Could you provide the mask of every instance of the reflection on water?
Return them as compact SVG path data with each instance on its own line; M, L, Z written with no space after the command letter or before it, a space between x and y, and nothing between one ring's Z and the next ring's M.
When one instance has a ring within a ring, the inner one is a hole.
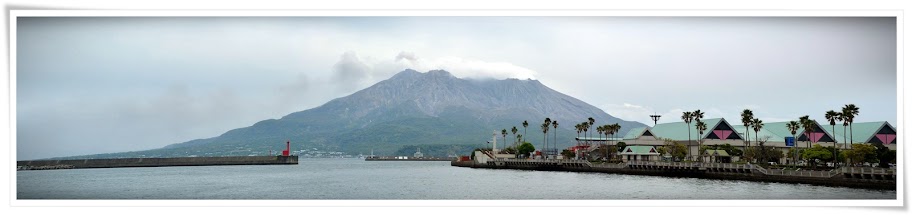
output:
M599 173L549 172L537 171L476 169L449 166L449 162L393 161L366 161L354 159L302 159L299 165L229 166L130 168L17 171L17 198L22 199L350 199L354 200L387 199L500 199L504 200L541 199L796 199L896 199L896 191L872 190L795 184L623 175Z

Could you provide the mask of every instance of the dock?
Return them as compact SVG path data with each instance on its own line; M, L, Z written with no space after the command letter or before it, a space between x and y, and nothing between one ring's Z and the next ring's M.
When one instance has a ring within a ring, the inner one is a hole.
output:
M474 168L501 169L512 169L546 171L595 172L618 174L679 177L685 177L709 179L736 180L766 182L793 183L871 189L896 190L896 169L862 167L843 167L828 171L803 171L772 169L767 169L758 165L721 163L693 163L671 162L641 161L631 161L624 163L592 163L588 161L580 160L550 159L491 159L482 163L470 160L464 161L452 161L451 166Z
M187 166L206 166L229 165L298 165L298 156L233 156L231 157L186 157L164 158L131 158L109 159L87 159L65 160L41 160L17 161L17 170L39 170L62 169L104 168L141 167Z

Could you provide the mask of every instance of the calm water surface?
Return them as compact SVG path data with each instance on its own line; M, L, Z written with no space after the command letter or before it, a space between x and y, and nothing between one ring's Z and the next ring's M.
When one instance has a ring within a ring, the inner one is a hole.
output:
M396 161L366 161L355 159L301 159L299 165L177 167L87 169L30 171L17 171L17 198L22 199L343 199L350 200L391 199L502 199L507 200L520 199L896 199L896 191L872 190L809 185L646 176L620 175L613 174L476 169L449 166L449 162Z

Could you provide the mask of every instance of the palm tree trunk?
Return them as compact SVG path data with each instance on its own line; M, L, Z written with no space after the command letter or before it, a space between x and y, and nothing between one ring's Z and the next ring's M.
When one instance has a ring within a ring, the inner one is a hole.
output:
M844 136L843 134L844 138L844 149L847 149L848 147L849 142L848 144L846 137L847 139L846 126L844 126L844 134L843 132Z
M835 138L833 141L834 143L833 154L834 164L834 168L836 167L837 159L837 150L838 150ZM835 124L832 125L834 133L835 135Z
M854 140L852 126L853 128L852 124L854 123L850 123L849 126L850 137L851 143L854 143Z
M690 148L691 139L690 130L690 123L687 123L688 127L688 141L686 145L687 145L688 151L688 157L691 157L692 159L693 154L691 149Z

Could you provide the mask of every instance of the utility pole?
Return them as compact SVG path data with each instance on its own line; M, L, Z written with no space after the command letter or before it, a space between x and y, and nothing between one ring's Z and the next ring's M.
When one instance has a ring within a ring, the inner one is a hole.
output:
M661 116L662 115L652 114L654 115L650 115L650 116L654 122L654 126L657 125L657 122Z

